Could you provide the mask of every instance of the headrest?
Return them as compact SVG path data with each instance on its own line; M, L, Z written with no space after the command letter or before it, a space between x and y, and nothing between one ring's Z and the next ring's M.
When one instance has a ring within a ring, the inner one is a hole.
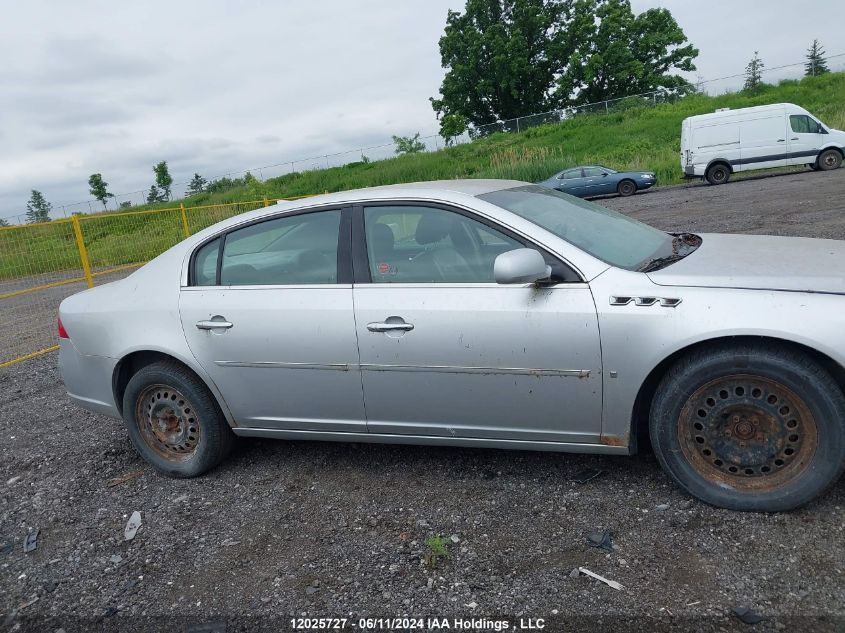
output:
M372 226L370 238L373 252L382 253L393 250L395 242L395 237L391 227L382 223L377 223Z
M435 213L431 213L422 215L416 227L415 237L417 244L431 244L439 241L448 235L451 225L449 216L445 214Z

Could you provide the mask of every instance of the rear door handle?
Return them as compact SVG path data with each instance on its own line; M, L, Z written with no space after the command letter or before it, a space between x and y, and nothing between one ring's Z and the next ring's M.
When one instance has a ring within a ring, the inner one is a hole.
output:
M372 322L367 325L367 329L372 332L403 331L410 331L414 329L414 325L409 323L404 323Z
M777 139L777 142L785 142L786 139Z
M233 327L233 323L223 320L204 320L196 323L196 327L201 330L228 329Z
M793 137L789 140L799 140L799 137Z

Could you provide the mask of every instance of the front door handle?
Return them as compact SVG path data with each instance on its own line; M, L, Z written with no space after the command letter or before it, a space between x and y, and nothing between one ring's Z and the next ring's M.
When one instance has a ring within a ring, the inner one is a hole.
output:
M392 323L390 322L372 322L367 325L367 329L372 332L403 331L410 331L414 329L414 325L409 323L399 322Z
M223 320L204 320L196 323L196 327L201 330L228 329L233 327L233 323Z
M790 140L797 141L795 140L799 140L799 137L792 137Z
M785 142L786 139L777 139L777 142Z

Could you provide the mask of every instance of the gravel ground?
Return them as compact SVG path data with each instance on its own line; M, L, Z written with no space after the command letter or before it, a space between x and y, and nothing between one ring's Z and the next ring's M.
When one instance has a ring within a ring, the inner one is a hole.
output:
M475 619L465 630L497 630L490 620L507 619L511 630L543 617L546 631L599 630L784 630L845 631L845 480L810 507L786 515L745 514L716 509L686 497L662 474L653 456L607 457L472 449L242 440L225 465L199 480L176 481L158 475L133 452L121 423L80 410L66 399L53 354L0 371L0 632L22 630L221 631L292 630L290 617L349 617L348 630L362 617L412 616ZM832 174L806 173L736 182L722 187L675 187L603 203L666 229L789 234L845 238L845 169ZM587 545L588 534L610 528L615 547L610 553ZM625 585L620 592L587 577L570 575L579 565ZM731 611L736 607L749 607L766 618L760 625L744 625ZM132 511L140 511L143 523L132 541L124 541L124 527ZM444 536L448 556L430 560L432 536ZM604 473L583 485L571 479L587 467ZM24 554L25 536L40 529L36 550ZM411 630L382 623L373 623L372 630Z

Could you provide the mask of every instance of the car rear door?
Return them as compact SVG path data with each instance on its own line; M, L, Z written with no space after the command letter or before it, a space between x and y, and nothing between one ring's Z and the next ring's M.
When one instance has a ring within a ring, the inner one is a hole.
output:
M493 278L493 262L499 253L529 245L506 231L459 210L425 203L395 203L364 206L357 209L353 239L356 281L353 292L368 424L370 433L504 440L592 443L599 441L602 391L600 346L595 306L588 285L577 280L542 288L531 284L497 285ZM563 278L576 279L575 273L547 253L543 254Z
M179 309L182 325L191 351L215 383L240 427L268 429L366 432L352 300L349 211L335 208L282 216L235 229L197 249L192 258L189 285L181 289Z

